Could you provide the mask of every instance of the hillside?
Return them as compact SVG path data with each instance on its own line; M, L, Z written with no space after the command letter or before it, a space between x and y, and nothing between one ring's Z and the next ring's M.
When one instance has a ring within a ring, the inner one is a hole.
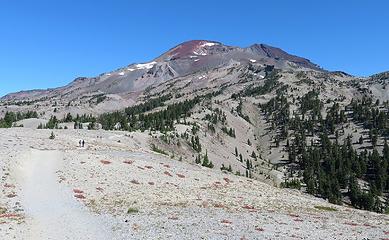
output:
M130 133L121 131L55 130L55 139L48 140L52 130L42 130L14 128L0 130L0 153L2 157L0 177L0 183L4 187L0 194L0 236L4 239L175 239L361 239L385 239L388 235L388 216L330 204L325 201L297 191L277 188L259 181L175 160L163 155L151 152L149 146L152 137L145 133ZM78 139L84 139L87 143L85 148L77 147Z
M340 71L330 72L304 58L289 54L280 49L263 44L255 44L246 48L227 46L215 41L196 40L183 43L147 63L135 64L92 78L78 78L66 86L53 89L28 91L9 94L1 98L0 111L1 116L0 127L22 126L31 128L68 129L62 131L84 128L93 132L102 129L112 131L125 131L136 141L148 140L144 148L161 154L192 167L202 166L223 173L261 181L273 186L296 189L335 204L384 213L388 210L389 176L389 148L386 143L389 133L389 94L387 86L388 73L377 74L370 77L356 77Z

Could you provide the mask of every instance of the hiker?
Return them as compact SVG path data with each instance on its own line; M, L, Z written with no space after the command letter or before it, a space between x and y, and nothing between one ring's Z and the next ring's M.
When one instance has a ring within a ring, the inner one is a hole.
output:
M79 146L80 148L82 144L82 140L79 140Z
M82 147L86 146L85 145L85 141L83 139L82 141Z

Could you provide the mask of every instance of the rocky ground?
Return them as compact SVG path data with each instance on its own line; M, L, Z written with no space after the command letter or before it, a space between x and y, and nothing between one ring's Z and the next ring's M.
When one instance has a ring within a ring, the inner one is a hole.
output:
M265 183L178 161L166 156L151 152L149 146L150 136L146 133L109 132L105 131L55 130L55 140L48 139L52 131L21 128L0 129L0 173L2 190L0 194L0 239L389 239L389 216L329 204L325 201L296 191L276 188ZM77 147L79 139L86 139L86 148Z

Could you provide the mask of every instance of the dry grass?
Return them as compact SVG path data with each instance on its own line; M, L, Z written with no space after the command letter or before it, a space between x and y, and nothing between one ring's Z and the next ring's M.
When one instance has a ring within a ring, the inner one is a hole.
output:
M7 208L1 207L0 208L0 214L5 214L7 212Z
M326 211L337 211L337 209L332 207L320 206L314 206L315 209Z

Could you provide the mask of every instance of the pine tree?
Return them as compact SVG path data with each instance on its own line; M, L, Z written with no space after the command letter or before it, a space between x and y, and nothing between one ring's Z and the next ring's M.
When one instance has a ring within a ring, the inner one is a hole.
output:
M210 168L214 168L214 165L211 160L207 167Z
M315 192L315 184L313 179L312 178L309 178L308 182L307 180L307 192L310 194L315 194L316 190Z
M361 135L359 139L359 144L363 144L363 136Z
M246 163L246 169L250 169L250 162L247 158Z
M197 155L195 159L195 163L197 164L201 164L201 162L200 155Z
M209 160L208 155L206 150L206 153L203 158L202 166L208 167L209 165Z

